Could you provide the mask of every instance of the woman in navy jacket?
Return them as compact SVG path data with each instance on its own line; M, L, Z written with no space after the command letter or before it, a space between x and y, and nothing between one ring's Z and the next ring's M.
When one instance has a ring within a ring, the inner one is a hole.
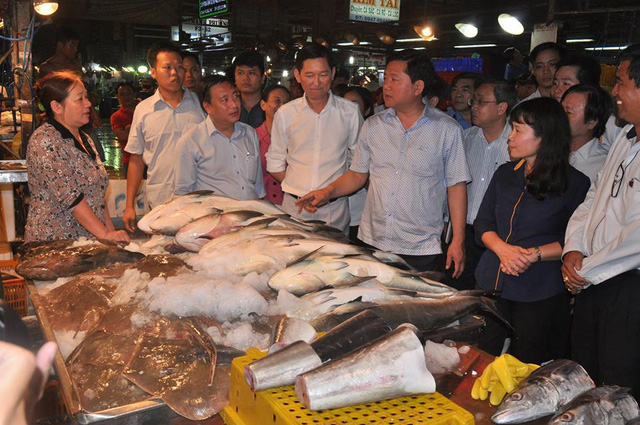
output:
M509 319L517 334L512 337L510 352L525 362L539 363L566 355L568 351L568 336L570 325L569 295L563 286L560 260L566 227L571 215L584 199L590 184L590 179L569 165L570 141L570 129L567 117L560 104L551 98L539 98L518 104L511 113L512 132L508 139L509 154L515 161L506 163L497 169L488 188L474 223L476 236L488 249L482 256L475 273L478 284L483 289L499 293L499 308ZM506 335L506 330L490 322L482 337L480 346L493 354L500 354Z

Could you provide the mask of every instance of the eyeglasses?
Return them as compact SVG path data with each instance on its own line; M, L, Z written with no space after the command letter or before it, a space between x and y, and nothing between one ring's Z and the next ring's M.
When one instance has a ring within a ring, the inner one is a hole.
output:
M628 163L625 167L624 164L624 160L622 161L617 169L612 185L611 190L611 197L616 198L619 193L623 183L626 169L633 161L640 152L639 150Z
M475 105L481 106L487 104L497 104L501 102L495 101L482 100L470 99L468 102L468 106L471 107L472 107Z

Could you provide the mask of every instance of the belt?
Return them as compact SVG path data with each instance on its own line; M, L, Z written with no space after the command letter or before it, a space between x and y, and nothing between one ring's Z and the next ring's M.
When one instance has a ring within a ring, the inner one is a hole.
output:
M301 196L299 196L286 192L284 193L292 197L297 200L301 198ZM324 205L332 204L331 203L335 202L341 198L336 198L334 199L333 199L328 202Z

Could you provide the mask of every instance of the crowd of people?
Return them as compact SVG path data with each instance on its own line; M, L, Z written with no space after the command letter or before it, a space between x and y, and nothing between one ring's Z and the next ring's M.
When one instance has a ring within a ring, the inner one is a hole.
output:
M612 96L600 86L600 65L593 57L569 53L557 43L541 43L530 53L531 73L527 74L520 53L511 51L507 79L489 79L473 73L458 74L451 87L451 109L445 112L434 107L446 96L446 88L425 52L408 49L390 54L385 68L382 111L374 114L376 99L366 88L335 85L336 66L329 49L312 42L296 54L294 76L305 94L296 97L282 85L265 86L264 57L252 50L237 55L228 74L202 77L197 56L181 52L172 42L159 42L149 50L147 59L158 90L136 105L129 84L117 87L121 107L110 121L128 156L126 209L123 218L125 230L114 230L104 197L108 180L93 140L80 128L89 121L90 101L79 77L70 71L52 72L38 82L38 96L49 118L30 138L27 162L32 199L25 240L41 240L86 236L127 241L136 224L134 205L146 167L146 200L151 209L181 194L202 189L239 199L268 199L302 220L321 220L351 235L354 242L401 255L415 270L445 272L448 283L459 290L479 288L493 294L515 330L513 334L489 319L479 346L495 355L507 349L525 362L540 363L559 357L572 357L586 368L597 383L626 385L640 396L640 314L634 303L640 300L640 216L640 165L636 126L640 124L640 48L632 46L622 53Z

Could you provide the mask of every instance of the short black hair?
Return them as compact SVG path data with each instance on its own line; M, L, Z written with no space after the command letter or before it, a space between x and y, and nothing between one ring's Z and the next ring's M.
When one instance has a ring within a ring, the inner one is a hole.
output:
M561 194L565 192L568 186L570 145L571 135L568 118L560 103L551 98L541 97L519 103L512 111L510 115L510 122L525 124L532 128L536 137L541 139L532 172L527 176L526 188L537 200L542 200L548 196Z
M263 55L258 52L254 50L245 50L236 56L233 62L230 70L232 74L235 74L235 70L237 66L245 66L252 67L257 66L259 69L261 74L264 74L265 70L265 66L264 59Z
M468 79L473 81L474 90L478 88L482 82L482 77L480 74L468 72L463 72L454 77L452 81L452 86L455 86L458 81L462 79Z
M640 88L640 44L633 44L626 48L621 54L619 58L619 63L626 61L630 62L628 69L628 75L630 79L634 80L636 88Z
M169 41L161 41L153 44L149 49L147 53L147 62L151 68L155 68L157 61L157 55L161 52L172 52L176 53L182 57L182 52L179 46L173 42Z
M390 54L387 58L387 64L394 61L404 61L407 65L406 74L410 77L412 84L421 79L424 83L424 88L422 94L423 98L425 96L436 75L435 69L429 56L419 51L411 49L407 49Z
M508 116L513 108L518 102L516 93L514 85L510 83L503 79L487 79L482 82L479 86L487 85L491 85L493 89L493 93L497 103L507 103L507 107L506 114Z
M601 70L599 61L593 56L582 54L572 54L561 60L557 65L558 71L561 67L568 66L572 66L577 68L577 77L580 84L599 85Z
M266 102L267 102L269 97L272 92L279 89L284 90L289 96L290 94L289 90L285 87L281 85L271 85L266 87L263 91L262 96L262 100Z
M182 55L182 60L186 59L187 57L193 59L199 68L201 67L199 56L192 52L183 51L181 57Z
M531 64L534 65L536 59L539 54L545 51L550 50L554 50L559 54L561 61L566 55L566 48L557 43L553 42L547 42L537 45L531 52L529 58Z
M426 94L427 99L431 99L434 97L438 97L439 100L443 100L446 96L447 86L446 82L437 74L436 74L433 79L431 84L427 87Z
M342 83L344 84L340 84L336 85L334 89L332 90L334 95L341 97L343 97L349 88L349 86L350 85Z
M596 125L593 130L593 137L600 138L605 132L607 122L612 113L613 103L609 94L599 86L587 84L578 84L567 89L563 95L562 100L572 93L581 93L586 95L587 100L584 111L584 123L586 124L591 121L595 121Z
M359 86L348 86L348 87L344 94L345 95L348 93L353 92L358 94L362 100L364 105L364 118L366 119L374 114L374 103L373 96L369 90L363 87Z
M332 55L330 50L318 43L313 42L306 45L296 53L295 58L295 65L296 69L300 72L302 70L304 61L309 59L324 58L327 60L330 69L335 68L335 63Z
M132 83L131 82L123 81L125 82L121 82L116 86L115 93L117 94L119 89L126 86L130 87L135 94L135 89Z
M505 49L502 55L504 59L505 58L509 63L514 58L515 54L516 51L520 52L519 51L517 48L513 47L508 47L510 48Z
M69 41L80 41L80 36L78 32L74 29L70 27L66 26L61 26L56 30L55 37L56 43L65 43Z
M233 87L234 85L228 77L221 75L216 74L214 75L207 76L202 79L201 84L199 96L201 102L211 103L211 98L210 89L215 86L220 84L227 83Z

